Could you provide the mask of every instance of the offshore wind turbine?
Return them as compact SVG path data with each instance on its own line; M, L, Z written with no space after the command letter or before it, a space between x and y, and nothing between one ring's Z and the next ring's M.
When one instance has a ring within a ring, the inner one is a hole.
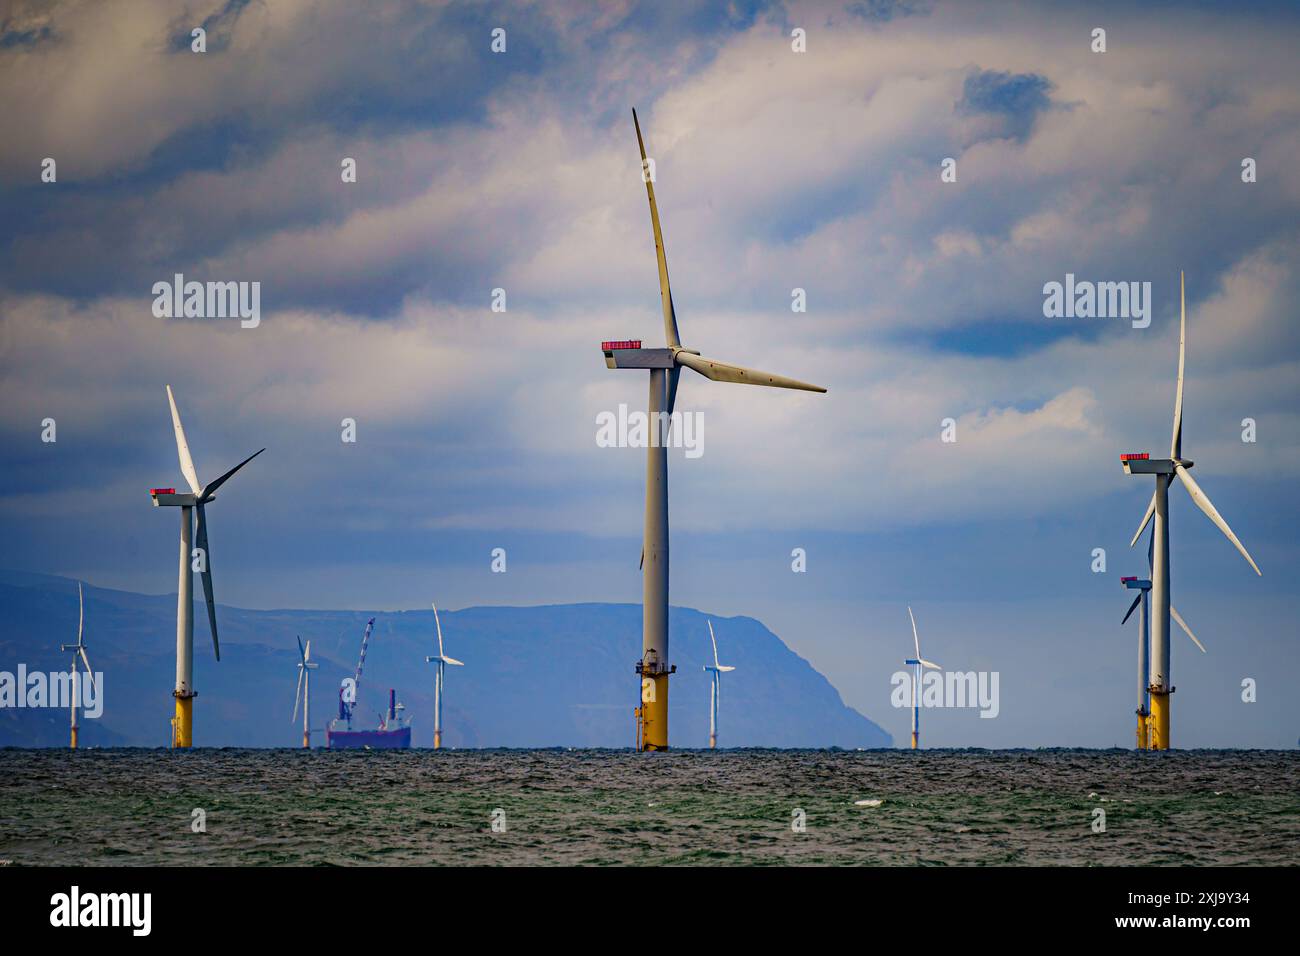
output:
M89 663L83 638L84 634L84 599L82 585L79 580L78 584L79 606L79 624L76 644L61 644L61 651L66 652L72 651L71 669L70 749L77 749L79 733L78 710L81 698L81 692L78 668L78 659L84 664L87 676L93 689L94 683L93 672Z
M294 712L290 723L296 721L299 705L301 701L303 713L303 728L302 747L310 750L309 703L310 677L310 670L318 668L318 664L311 662L311 640L306 641L305 649L301 637L297 637L300 653L300 661L298 665L298 682L295 698Z
M825 392L823 387L702 357L698 351L682 347L671 293L664 244L650 169L636 113L632 110L642 162L642 177L646 187L657 259L666 347L645 349L639 340L606 341L601 344L607 367L649 370L648 418L650 423L646 470L646 498L641 565L643 576L643 655L634 668L641 678L640 706L636 709L638 749L655 751L668 749L668 676L676 670L669 660L668 601L669 583L669 544L667 476L667 442L670 418L673 413L681 367L686 367L713 381Z
M914 616L910 605L908 610L914 637L915 658L905 660L905 664L913 666L913 679L911 749L919 749L919 715L921 700L922 673L925 668L937 670L942 670L940 665L922 658L919 646L919 637Z
M1121 578L1121 585L1126 588L1139 591L1121 622L1121 626L1127 623L1134 610L1140 607L1138 653L1138 681L1136 742L1139 750L1149 749L1148 720L1150 714L1149 705L1150 668L1149 659L1149 596L1151 581L1131 576Z
M200 571L215 656L219 662L219 646L206 523L205 506L215 499L215 492L247 463L265 450L261 449L207 485L200 485L170 385L166 389L170 408L181 471L191 492L177 494L175 487L150 489L154 507L179 507L181 517L176 644L177 649L174 694L176 711L172 721L172 747L192 747L192 701L196 694L193 688L193 571ZM197 510L197 532L194 527L193 514Z
M442 706L445 665L464 666L462 662L445 655L439 617L435 602L433 606L438 642L438 655L426 657L426 662L436 663L435 688L434 733L434 749L440 749L442 734Z
M1251 556L1189 472L1194 463L1182 457L1182 421L1185 362L1186 318L1184 277L1180 272L1180 327L1178 372L1171 446L1169 459L1151 459L1148 453L1121 454L1121 462L1126 475L1154 475L1156 486L1151 501L1130 546L1134 545L1153 516L1151 595L1153 607L1151 624L1149 745L1151 749L1168 749L1170 745L1170 695L1174 691L1170 671L1170 614L1186 629L1180 617L1171 607L1169 570L1170 552L1168 529L1168 493L1172 477L1177 477L1195 503L1238 550L1259 576L1263 574Z
M1150 749L1150 673L1149 596L1152 586L1150 578L1140 579L1135 576L1121 577L1121 585L1127 589L1139 591L1120 623L1123 627L1136 609L1141 607L1138 650L1138 695L1136 739L1138 750ZM1206 648L1196 637L1172 603L1170 607L1171 615L1201 651L1206 654ZM1148 557L1149 571L1153 562L1152 556L1154 539L1152 534L1149 539Z
M711 674L710 715L710 724L709 745L710 749L716 749L717 737L718 713L720 694L720 673L735 671L735 666L720 665L719 661L716 640L710 619L707 623L712 643L714 662L714 666L704 665L702 669Z

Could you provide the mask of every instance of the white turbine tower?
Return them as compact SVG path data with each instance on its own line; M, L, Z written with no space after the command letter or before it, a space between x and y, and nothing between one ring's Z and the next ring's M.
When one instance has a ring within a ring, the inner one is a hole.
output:
M1137 742L1137 749L1142 750L1150 749L1150 679L1149 596L1152 586L1151 579L1139 579L1135 575L1120 578L1123 588L1139 591L1121 622L1122 627L1136 610L1141 607L1138 647ZM1204 655L1207 651L1171 603L1169 612ZM1148 550L1149 573L1153 563L1153 535Z
M442 734L442 705L445 665L464 666L461 661L448 657L444 652L440 621L435 602L433 606L438 642L438 655L426 657L426 662L436 663L435 691L434 730L434 749L440 749Z
M720 665L719 661L716 640L710 619L707 623L713 648L714 666L704 665L703 669L707 672L711 672L710 721L709 748L715 750L717 742L717 732L720 691L720 673L735 671L735 666Z
M61 651L72 652L71 668L70 745L70 749L77 749L79 732L78 709L81 698L80 678L78 668L78 659L84 664L91 687L95 687L93 673L89 663L83 639L84 631L84 600L82 584L78 581L79 609L79 619L77 644L61 644Z
M919 637L914 616L912 610L909 605L908 610L914 637L914 643L916 656L912 659L906 659L905 663L913 667L913 676L911 749L918 749L919 743L919 714L921 699L921 689L923 668L928 668L936 670L942 670L940 665L922 658L919 646Z
M200 571L215 656L219 662L219 646L206 523L205 506L215 499L215 492L238 471L265 449L261 449L207 485L200 485L171 388L166 386L181 470L191 490L177 495L175 488L153 488L150 493L155 507L179 507L181 514L176 645L175 714L173 721L172 747L189 748L192 744L193 658L193 571ZM193 527L192 514L197 510L197 530Z
M310 670L318 668L318 664L311 662L311 640L306 641L305 648L300 636L297 643L300 651L300 661L298 665L298 684L295 696L294 712L290 723L296 721L300 702L303 710L303 728L302 747L310 750L310 725L309 708Z
M1151 619L1149 745L1151 749L1168 749L1170 745L1170 695L1173 691L1170 664L1170 619L1182 620L1171 608L1170 577L1170 549L1168 531L1168 494L1171 481L1175 476L1182 483L1193 501L1237 549L1258 575L1262 574L1253 559L1190 473L1193 462L1182 457L1182 424L1186 331L1185 290L1183 277L1180 272L1180 328L1178 373L1170 455L1168 459L1151 459L1148 453L1121 454L1121 463L1126 474L1155 476L1156 487L1148 508L1130 546L1135 543L1154 516L1151 571Z

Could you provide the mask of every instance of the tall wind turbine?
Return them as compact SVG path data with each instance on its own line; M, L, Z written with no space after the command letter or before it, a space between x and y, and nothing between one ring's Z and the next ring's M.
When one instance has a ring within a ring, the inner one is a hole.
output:
M667 475L667 443L670 418L674 409L680 370L684 366L714 381L823 392L827 389L789 378L701 357L700 352L682 347L676 321L653 182L635 109L634 119L648 198L657 259L666 348L643 349L639 340L604 341L602 345L607 367L649 370L648 416L650 423L646 471L646 499L641 564L643 575L643 656L635 668L641 679L641 706L637 708L639 749L656 751L668 749L668 676L676 670L669 660L668 606L669 578L669 545Z
M905 660L905 664L913 666L913 676L911 749L918 749L919 743L919 715L921 700L922 677L924 668L942 670L940 665L922 658L919 646L919 637L914 616L912 610L909 605L908 610L914 637L915 658Z
M1122 627L1137 608L1141 607L1138 650L1138 695L1136 739L1138 750L1150 750L1150 679L1149 594L1152 587L1152 580L1130 576L1121 578L1122 587L1138 592L1121 622ZM1207 650L1196 637L1174 606L1170 604L1170 613L1203 654ZM1153 563L1153 534L1149 539L1148 558L1149 570Z
M439 617L435 602L433 606L438 642L438 655L426 657L426 662L436 663L435 691L434 732L434 749L440 749L442 734L442 705L445 665L464 666L462 662L445 655Z
M193 571L200 571L215 656L219 662L219 643L211 574L211 558L208 545L205 506L216 498L215 492L246 464L266 449L261 449L207 485L200 485L170 385L167 391L181 471L191 491L177 494L175 488L153 488L150 492L155 507L179 507L181 515L176 643L175 714L173 721L172 747L192 747L192 700L196 695L193 687ZM197 510L197 548L192 516Z
M710 619L708 626L712 644L714 660L714 666L704 665L703 669L707 672L711 672L710 721L709 748L715 750L717 742L718 713L720 694L720 673L735 671L735 666L720 665L719 661L716 640Z
M298 684L295 697L294 713L290 723L296 721L300 702L303 710L303 728L302 747L310 750L310 725L309 708L310 670L318 668L318 664L311 662L310 654L311 640L306 641L305 649L301 637L297 637L300 653L300 661L298 665Z
M1171 449L1169 459L1151 459L1148 453L1121 454L1121 461L1126 475L1155 475L1156 486L1149 506L1130 546L1135 544L1148 523L1154 516L1151 600L1154 606L1153 610L1150 663L1150 725L1149 744L1151 749L1168 749L1170 745L1170 695L1174 689L1171 681L1169 636L1171 614L1182 623L1170 603L1168 515L1168 493L1171 479L1176 476L1183 484L1194 502L1238 550L1259 576L1263 574L1246 549L1190 474L1193 461L1182 458L1182 422L1186 329L1185 290L1183 276L1180 272L1180 326L1179 359Z
M90 684L94 688L94 677L87 656L83 638L84 632L84 600L82 584L78 581L79 609L79 619L77 644L61 644L61 651L72 652L71 668L70 749L77 749L79 732L78 712L81 696L78 659L84 664Z

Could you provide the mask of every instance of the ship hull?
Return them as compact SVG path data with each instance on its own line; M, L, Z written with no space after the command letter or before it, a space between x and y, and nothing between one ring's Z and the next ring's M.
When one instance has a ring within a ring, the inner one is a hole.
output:
M326 730L327 745L329 749L410 749L411 727L405 727L391 731L381 730L345 731Z

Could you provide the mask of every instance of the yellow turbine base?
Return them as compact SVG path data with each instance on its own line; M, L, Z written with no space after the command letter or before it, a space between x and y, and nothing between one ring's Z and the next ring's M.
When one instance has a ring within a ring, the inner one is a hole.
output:
M442 735L440 730L435 731L434 738L434 749L441 749L441 739Z
M78 746L78 727L72 727L71 730L70 749L76 750Z
M643 726L641 741L642 749L646 751L662 751L668 749L668 673L658 673L649 677L653 682L653 695L643 693L643 697L652 696L650 700L643 699L641 709Z
M310 737L308 732L304 732L303 736L302 745L303 749L310 749Z
M1151 690L1151 713L1149 720L1148 750L1165 750L1170 749L1170 692Z
M918 749L919 744L919 740L918 735L915 731L911 735L911 749Z
M1137 714L1136 737L1138 750L1149 750L1148 729L1149 715L1139 711Z
M173 747L182 748L188 748L192 746L192 697L175 697L175 716L173 722Z

